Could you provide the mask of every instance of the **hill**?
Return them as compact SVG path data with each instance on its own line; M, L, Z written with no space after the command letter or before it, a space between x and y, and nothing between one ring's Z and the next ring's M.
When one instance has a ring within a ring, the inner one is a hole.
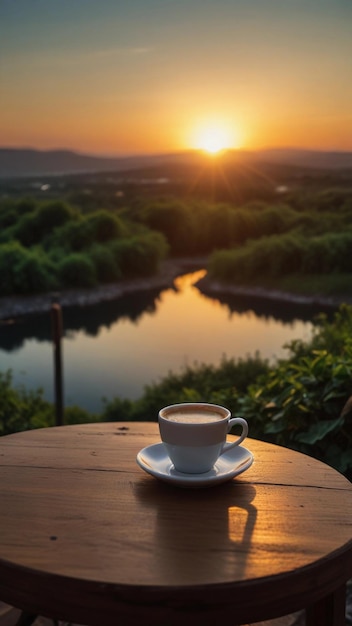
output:
M54 150L44 151L32 149L22 149L0 148L0 178L21 177L44 175L59 175L85 173L91 173L105 171L119 171L143 166L146 161L146 157L125 157L109 158L97 156L86 155L66 150ZM155 163L159 161L159 157L147 157L148 162Z
M352 152L332 151L321 151L294 149L287 148L285 149L270 149L258 151L257 155L262 162L281 163L303 167L310 167L322 169L336 170L341 169L352 169Z
M0 148L0 178L16 178L36 176L57 176L71 174L83 174L105 172L121 172L153 167L169 164L177 164L181 166L187 166L198 163L200 159L204 159L204 154L194 151L166 154L108 158L83 154L66 150L54 150L44 151L32 149ZM229 151L227 158L237 161L269 163L321 169L335 170L352 169L352 152L327 152L293 149L270 149L252 152L246 151Z

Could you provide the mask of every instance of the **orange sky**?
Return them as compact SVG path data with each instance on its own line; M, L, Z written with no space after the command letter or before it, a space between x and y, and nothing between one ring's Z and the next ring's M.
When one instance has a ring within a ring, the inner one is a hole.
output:
M328 149L352 150L352 3L341 0L250 0L131 0L127 3L119 0L60 0L18 0L0 4L0 146L51 148L65 147L83 152L107 154L165 152L196 147L208 127L220 124L230 147L258 148L283 146Z

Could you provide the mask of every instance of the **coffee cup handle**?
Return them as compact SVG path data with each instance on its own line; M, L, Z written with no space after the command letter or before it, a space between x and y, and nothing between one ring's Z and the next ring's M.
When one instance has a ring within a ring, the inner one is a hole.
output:
M225 453L229 450L237 446L247 437L248 433L248 423L243 418L239 417L234 417L229 420L228 424L228 428L227 432L229 432L235 424L240 424L242 427L242 432L240 436L233 442L225 442L222 448L221 454Z

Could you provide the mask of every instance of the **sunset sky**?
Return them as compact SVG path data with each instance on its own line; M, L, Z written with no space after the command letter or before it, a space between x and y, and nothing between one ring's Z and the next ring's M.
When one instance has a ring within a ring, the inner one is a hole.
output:
M200 147L212 128L223 135L225 147L261 148L286 146L325 149L352 150L352 0L0 0L0 146L7 147L66 148L93 154L130 154L164 152Z

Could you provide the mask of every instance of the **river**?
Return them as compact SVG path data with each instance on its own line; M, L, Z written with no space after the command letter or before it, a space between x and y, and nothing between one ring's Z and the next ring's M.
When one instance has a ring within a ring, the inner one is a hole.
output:
M175 280L174 288L150 291L131 295L85 308L72 307L63 309L64 336L63 340L64 396L66 405L77 405L94 412L101 411L104 397L109 400L116 396L135 399L141 395L145 385L161 380L170 371L179 372L186 366L198 363L219 363L223 357L245 358L257 354L272 361L287 355L284 344L294 339L309 339L312 331L312 311L307 308L237 297L216 299L201 293L195 284L204 273L204 270L180 276ZM42 388L46 399L53 401L53 352L49 313L31 316L13 324L0 326L0 372L11 368L15 385L23 385L28 389Z

